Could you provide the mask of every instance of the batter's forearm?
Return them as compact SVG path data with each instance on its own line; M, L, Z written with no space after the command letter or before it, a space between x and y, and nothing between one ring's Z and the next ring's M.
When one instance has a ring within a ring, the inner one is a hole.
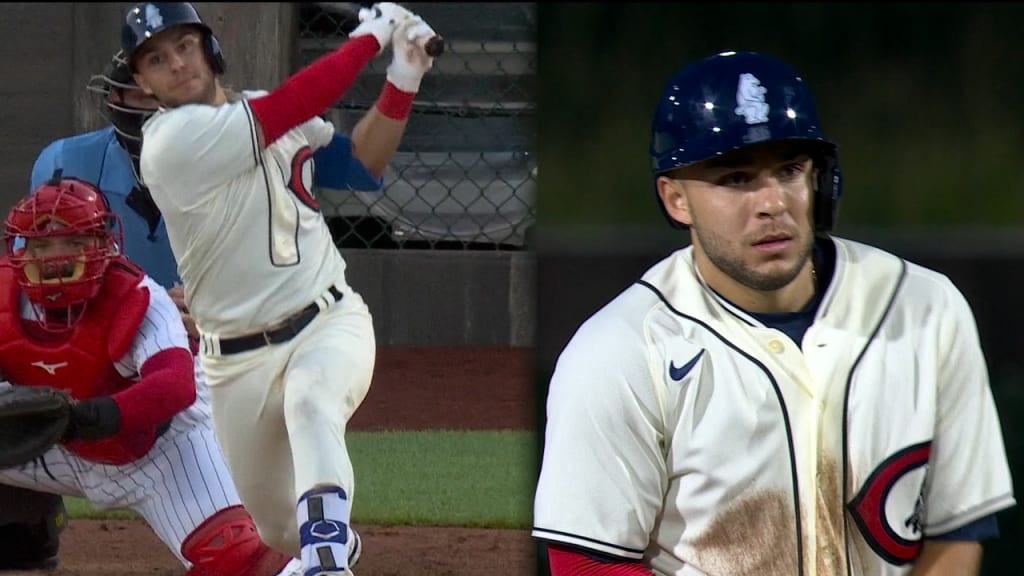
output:
M376 179L381 177L399 146L407 124L408 109L401 118L396 118L394 104L387 95L390 90L386 88L377 104L367 112L354 127L350 137L352 144L352 156L359 160ZM387 115L389 110L392 116Z
M276 89L265 96L249 99L249 105L261 129L263 138L262 147L268 146L292 129L322 113L342 97L355 80L359 73L381 49L375 36L367 35L349 39L339 49L317 60L290 77Z
M130 434L142 430L156 428L165 423L192 404L196 397L196 388L194 372L194 358L190 350L183 348L171 348L162 351L152 356L145 362L140 370L141 377L139 381L112 396L119 406L121 414L121 432Z
M982 551L981 544L977 542L926 540L919 556L914 565L911 576L977 576L980 570Z

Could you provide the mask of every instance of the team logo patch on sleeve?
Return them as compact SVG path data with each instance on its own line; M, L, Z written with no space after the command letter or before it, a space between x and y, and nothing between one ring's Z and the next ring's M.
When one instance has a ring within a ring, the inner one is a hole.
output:
M931 445L930 441L907 447L893 454L879 465L866 480L858 493L847 506L865 540L876 554L890 564L903 565L913 561L918 555L922 546L923 492Z

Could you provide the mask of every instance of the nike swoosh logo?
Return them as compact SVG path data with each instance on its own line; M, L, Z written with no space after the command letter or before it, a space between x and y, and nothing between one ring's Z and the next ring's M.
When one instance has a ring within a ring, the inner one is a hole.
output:
M698 354L682 366L677 368L674 363L674 359L670 364L669 369L669 374L672 380L679 381L683 379L692 369L700 359L705 351L701 350Z

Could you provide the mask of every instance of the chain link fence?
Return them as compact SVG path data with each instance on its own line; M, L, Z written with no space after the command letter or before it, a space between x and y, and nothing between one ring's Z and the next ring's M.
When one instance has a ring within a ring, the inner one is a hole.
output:
M528 230L535 220L536 175L535 148L536 75L535 8L534 3L403 3L430 24L445 40L445 49L422 82L403 140L384 177L384 189L376 191L321 189L315 191L340 248L456 249L525 250ZM353 23L329 9L328 3L302 3L299 16L298 67L304 66L342 44ZM389 51L372 62L327 117L346 134L377 99L391 57Z

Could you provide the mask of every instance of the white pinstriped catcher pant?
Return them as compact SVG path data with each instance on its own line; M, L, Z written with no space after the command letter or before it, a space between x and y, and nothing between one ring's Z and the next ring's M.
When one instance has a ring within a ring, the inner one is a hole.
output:
M130 464L117 466L96 463L82 459L60 446L52 447L41 459L18 468L0 470L0 483L68 496L84 497L97 509L128 508L141 515L163 542L186 567L191 565L181 555L181 543L197 526L220 510L241 503L214 432L209 401L209 390L197 363L197 399L189 408L175 416L169 428L156 442L148 455Z

